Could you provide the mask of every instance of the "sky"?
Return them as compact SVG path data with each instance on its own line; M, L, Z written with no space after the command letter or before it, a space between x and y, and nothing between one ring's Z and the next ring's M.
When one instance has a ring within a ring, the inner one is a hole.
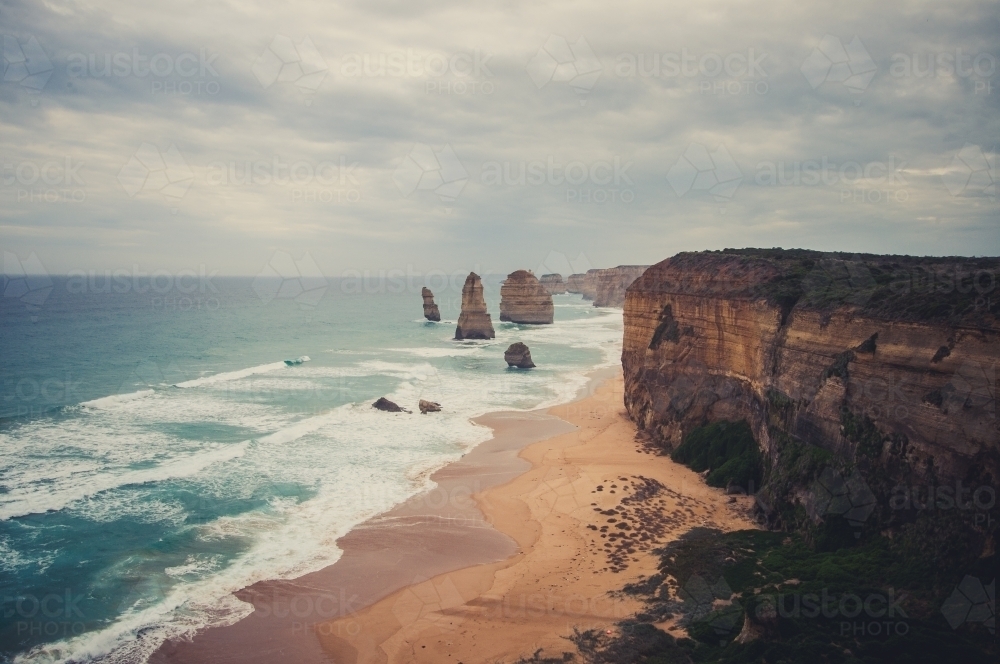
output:
M520 268L568 273L621 264L652 264L681 251L755 246L924 255L1000 255L1000 208L996 196L996 151L1000 141L1000 5L993 2L626 2L412 1L321 2L0 0L4 71L0 87L0 243L6 264L41 266L48 274L112 270L256 275L289 259L332 278L368 272L507 272Z

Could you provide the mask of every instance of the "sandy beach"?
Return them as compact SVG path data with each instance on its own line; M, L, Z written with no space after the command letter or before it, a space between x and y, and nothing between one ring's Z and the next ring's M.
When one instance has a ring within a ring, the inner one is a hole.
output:
M574 649L565 637L577 629L609 629L639 608L635 601L612 594L626 583L655 572L656 561L650 550L699 525L727 530L754 527L747 515L749 497L730 502L721 490L708 487L696 473L663 457L650 454L635 439L635 427L625 416L622 401L623 382L619 372L584 399L550 409L547 413L575 426L575 430L544 439L522 449L519 456L531 464L530 470L473 496L489 525L516 542L516 551L504 559L442 573L410 585L349 616L311 626L329 660L338 663L399 662L512 662L541 650L541 655L553 657ZM498 438L510 423L494 421Z

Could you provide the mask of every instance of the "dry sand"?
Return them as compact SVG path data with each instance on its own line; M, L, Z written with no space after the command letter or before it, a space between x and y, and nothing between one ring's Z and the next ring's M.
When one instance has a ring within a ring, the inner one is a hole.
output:
M473 496L489 524L517 543L512 556L439 574L395 592L356 613L309 626L330 660L338 664L380 662L513 662L540 649L545 657L575 650L565 637L575 629L614 629L614 624L640 608L636 601L612 595L625 584L655 572L657 560L650 550L699 525L728 530L755 527L747 517L750 498L742 497L731 503L721 490L708 487L696 473L661 456L650 455L635 439L635 426L624 416L623 384L620 371L588 397L547 411L579 428L522 448L519 456L531 464L530 470ZM503 420L489 422L501 439L507 425Z

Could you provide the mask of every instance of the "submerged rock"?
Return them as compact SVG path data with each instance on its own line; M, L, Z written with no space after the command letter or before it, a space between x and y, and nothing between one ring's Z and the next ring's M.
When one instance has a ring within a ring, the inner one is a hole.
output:
M399 406L395 403L389 400L384 397L380 397L377 401L372 404L372 407L385 412L409 412Z
M533 363L528 346L520 342L516 342L510 346L504 354L504 358L508 365L520 368L533 368L537 365Z
M490 339L495 338L495 333L490 315L487 310L480 276L473 272L469 274L463 286L461 312L456 329L455 340L470 339Z
M441 411L441 406L438 402L433 402L422 399L420 399L418 405L421 414L425 414L429 412L437 412Z
M434 301L434 297L432 291L426 287L422 287L423 308L423 312L426 319L430 321L439 322L441 319L440 313L438 305Z
M508 275L501 288L500 321L530 324L549 324L553 323L554 307L551 294L539 281L532 272L525 270L518 270Z

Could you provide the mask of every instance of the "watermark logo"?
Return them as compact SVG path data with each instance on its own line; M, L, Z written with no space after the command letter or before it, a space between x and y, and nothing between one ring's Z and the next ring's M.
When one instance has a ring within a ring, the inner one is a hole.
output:
M692 143L667 173L667 181L679 198L690 191L706 191L714 197L717 202L731 201L743 178L742 173L724 145L720 144L711 154L703 144Z
M20 42L14 35L7 34L3 36L3 61L4 71L3 80L7 82L15 82L32 91L38 92L42 90L46 84L53 71L54 67L37 40L34 36L29 36L25 42Z
M973 195L977 193L996 199L997 193L996 186L997 180L996 155L996 148L990 153L986 153L980 146L967 143L954 157L951 163L942 176L945 186L953 196Z
M3 163L0 181L4 187L15 187L17 203L25 203L82 202L86 200L86 191L82 188L87 184L79 173L84 163L67 156L61 161L53 160L42 162L25 161L17 163Z
M846 479L839 471L827 466L811 487L811 504L806 507L813 516L834 515L842 515L855 530L854 536L860 539L860 528L870 515L876 506L876 498L870 488L856 469Z
M442 612L462 606L465 602L460 592L448 574L438 581L416 577L408 588L401 592L391 608L392 613L405 633L412 636L429 627L436 627L442 630L453 631L463 620L457 615L443 615Z
M326 78L329 68L308 35L297 44L290 38L280 34L275 36L269 45L255 61L252 67L253 74L265 89L270 88L275 82L292 83L301 91L307 93L315 93Z
M583 36L570 46L565 37L552 34L526 66L526 71L539 90L551 82L565 82L579 95L585 95L593 89L602 72L602 65ZM586 105L586 99L580 99L580 105Z
M955 629L965 623L983 623L991 633L995 635L995 578L987 587L976 577L966 575L943 605L941 611L950 626Z
M308 252L299 260L295 260L288 252L276 251L266 266L257 274L252 283L252 288L265 304L275 299L292 299L303 308L315 307L325 293L329 284Z
M38 320L36 315L53 289L53 283L43 265L34 252L22 263L15 253L4 251L3 258L3 298L16 298L21 301L32 315L32 320Z
M165 196L180 199L186 194L194 179L194 173L188 166L177 147L172 142L165 152L161 153L157 146L150 143L142 143L135 153L119 172L117 178L130 198L134 198L139 192L159 192Z
M460 194L468 180L468 173L448 143L438 152L426 144L416 144L410 152L395 169L392 176L393 182L405 199L416 191L433 191L443 203L454 202Z
M841 83L853 93L860 94L866 90L877 71L877 66L857 35L846 46L835 36L826 33L819 44L799 68L814 91L826 82Z
M982 409L991 417L995 417L996 411L996 375L995 366L985 366L973 360L966 360L942 389L942 401L947 410L958 412L970 408Z
M729 633L741 622L743 611L739 603L732 599L733 593L725 579L721 577L712 585L700 575L694 574L678 591L678 596L683 602L691 619L696 620L707 617L708 623L720 637Z

